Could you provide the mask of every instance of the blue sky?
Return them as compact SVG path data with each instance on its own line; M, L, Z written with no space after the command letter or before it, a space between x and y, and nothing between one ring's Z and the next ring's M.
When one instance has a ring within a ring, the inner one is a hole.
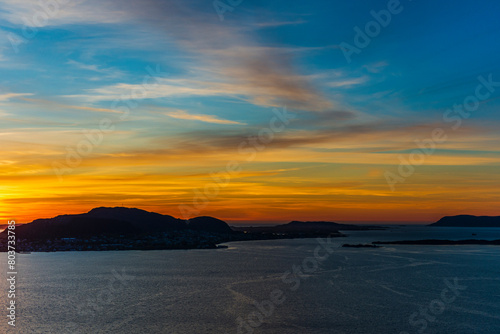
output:
M22 16L29 18L34 6L28 1L5 1L5 12L1 27L4 35L4 45L2 49L1 84L5 92L28 93L60 101L65 95L85 95L85 91L120 83L134 84L142 81L145 66L159 64L169 78L197 77L211 74L203 72L213 55L197 54L196 48L214 49L238 43L242 46L273 48L273 56L287 60L292 75L309 76L308 80L322 96L346 107L365 109L376 115L394 115L401 106L421 119L423 109L430 118L469 92L474 85L479 74L490 73L497 74L499 70L495 56L499 51L497 14L500 6L497 2L441 1L437 4L429 1L401 1L402 12L393 16L390 24L382 30L360 54L352 56L353 62L348 65L338 45L342 42L353 43L354 26L362 27L372 19L370 10L380 11L388 6L386 1L359 1L355 3L279 1L273 2L243 2L232 11L224 14L224 21L220 22L210 2L193 3L178 15L191 17L191 22L184 17L170 27L154 18L148 23L149 8L143 9L143 16L126 12L127 6L115 1L106 6L90 1L84 1L78 6L61 6L61 11L68 10L68 14L49 18L46 26L39 27L35 37L20 45L18 54L13 51L5 37L10 31L22 37ZM226 101L223 96L189 96L189 103L200 102L207 110L222 109ZM143 6L156 6L166 11L169 6L160 1L146 1ZM101 17L94 17L92 9L101 6L110 11L109 17L104 10ZM201 28L211 25L212 32L200 31L193 27L185 29L195 21ZM190 46L179 45L179 40L195 38ZM484 117L495 117L495 112L487 111ZM124 7L117 15L114 6ZM130 12L143 5L130 6ZM374 108L367 101L382 105ZM103 105L110 101L91 101ZM27 3L21 7L14 3ZM178 30L191 30L182 34ZM177 30L170 34L169 29Z
M417 202L426 198L421 189L433 184L438 168L466 168L472 180L485 167L484 180L498 180L498 135L500 93L492 94L437 151L410 181L403 184L397 194L388 190L383 171L397 168L399 154L413 150L414 140L423 138L442 124L444 111L474 93L480 75L500 82L499 54L500 4L496 1L400 1L401 12L391 15L391 22L348 62L339 46L344 42L355 46L355 26L362 28L373 19L370 11L386 10L390 1L243 1L219 18L212 1L81 1L59 2L47 16L35 0L0 0L0 127L4 133L4 176L9 195L5 203L12 205L35 198L29 189L37 185L46 190L35 200L33 213L47 203L73 203L75 211L95 205L84 178L103 174L109 184L117 176L143 175L146 181L124 198L117 195L122 189L101 194L137 206L155 203L151 208L171 212L177 202L189 202L194 184L206 182L200 175L222 167L242 139L268 124L273 108L285 108L296 117L281 137L270 143L263 154L245 168L260 177L239 180L249 186L246 198L253 204L221 204L235 198L231 191L214 201L209 212L232 220L242 219L226 206L239 207L246 218L261 220L271 209L252 200L255 193L296 194L296 199L286 197L282 204L285 215L295 215L295 206L315 200L315 185L331 182L336 191L326 190L316 209L322 218L338 214L348 221L344 208L363 207L363 214L353 220L365 220L371 215L385 219L373 206L383 197L405 204L409 195ZM52 162L65 160L66 147L79 143L84 129L94 129L104 117L112 119L116 129L68 174L63 184L53 183ZM122 119L114 101L141 89L149 68L159 72L142 98L134 100L131 115ZM163 179L174 175L182 181L148 193L144 188L156 182L145 177L153 174ZM431 206L419 219L433 219L444 206ZM84 194L77 206L66 189L70 186ZM483 212L485 207L471 204L469 212ZM282 187L295 183L310 190ZM449 176L445 183L456 184L458 179ZM485 203L494 203L494 191ZM23 177L24 188L14 183ZM353 172L348 166L357 166L359 173ZM339 206L331 205L339 195ZM283 177L283 185L274 184Z

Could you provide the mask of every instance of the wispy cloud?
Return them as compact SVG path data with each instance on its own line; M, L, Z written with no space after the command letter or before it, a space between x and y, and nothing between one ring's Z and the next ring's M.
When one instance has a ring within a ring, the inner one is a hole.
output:
M121 7L122 3L115 4L111 1L83 0L61 1L56 1L57 9L48 9L55 11L47 20L41 19L33 20L32 18L41 11L39 0L1 0L0 2L2 9L0 13L0 17L13 24L20 25L25 25L33 27L55 26L59 25L76 24L82 23L86 24L93 23L115 23L122 22L133 17L132 13L130 13L124 8ZM51 5L46 6L51 8Z
M202 122L218 124L225 124L244 125L245 123L238 122L234 121L221 119L216 116L212 115L189 114L185 111L181 110L176 110L178 111L174 111L165 113L167 116L178 119L189 120L201 121Z
M373 73L378 73L382 71L388 64L386 61L380 61L380 62L369 64L363 66L368 72Z
M216 72L211 76L201 75L191 78L157 78L159 84L148 89L147 98L181 97L200 96L226 96L242 100L256 105L268 107L275 107L292 104L295 108L310 111L324 111L332 108L332 103L322 98L312 91L297 87L296 84L301 82L305 84L308 78L303 76L268 73L265 66L260 70L256 68L249 70L240 67L226 68L225 73L235 78L233 80L217 76ZM89 102L106 101L114 100L136 89L141 89L142 85L136 84L119 83L112 85L88 90L89 94L73 95L66 97L83 98ZM253 72L254 78L249 78L252 74L248 71L262 71L261 76Z
M98 72L103 72L104 70L99 68L97 65L90 65L79 62L73 60L69 60L66 64L73 65L81 69Z
M3 93L5 94L0 94L0 101L7 101L13 98L21 98L19 97L34 95L31 93Z
M293 63L294 53L279 45L270 43L267 48L261 47L256 31L249 30L248 27L215 20L215 14L202 11L198 2L190 2L147 0L139 2L131 1L89 0L85 1L80 0L61 7L55 16L43 24L52 26L70 24L117 23L144 27L151 26L157 30L165 32L165 41L174 41L179 48L190 54L190 59L204 68L208 68L217 74L217 78L221 83L203 80L195 77L194 86L183 86L184 92L191 90L199 91L201 85L205 92L213 89L218 90L223 86L230 94L242 95L242 91L249 102L259 105L274 106L286 104L289 109L320 111L331 109L334 104ZM39 9L36 1L22 0L1 0L4 12L0 15L13 24L24 24L22 17L30 17ZM90 70L97 71L98 67L70 61L71 64ZM302 21L276 21L273 25L298 24ZM134 40L129 45L133 47ZM237 89L230 89L232 85Z
M334 88L339 88L343 87L346 88L365 83L368 81L368 77L358 77L360 78L343 79L345 80L333 81L327 83L328 86Z
M94 107L90 106L83 106L71 105L57 102L43 99L24 98L23 96L22 100L33 103L39 106L44 106L52 108L63 109L70 109L90 111L94 112L115 113L121 114L123 112L107 108Z
M254 24L256 27L263 28L277 27L291 25L297 25L306 23L308 22L302 19L298 19L300 20L290 21L273 21L256 23Z
M101 66L93 64L87 64L73 60L66 61L66 64L70 65L82 70L87 71L96 72L98 76L88 77L88 80L94 81L98 81L104 79L116 79L123 75L121 71L111 68L105 68Z

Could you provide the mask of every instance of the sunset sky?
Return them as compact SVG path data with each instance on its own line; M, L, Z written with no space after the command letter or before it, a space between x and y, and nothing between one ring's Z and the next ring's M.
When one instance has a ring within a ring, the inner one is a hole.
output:
M44 12L35 0L0 0L0 220L16 218L20 223L67 213L82 213L99 206L133 206L178 217L189 216L211 215L231 223L321 220L344 222L433 222L443 216L459 214L500 215L500 26L498 1L402 0L384 28L381 24L368 43L346 58L345 43L355 47L356 26L364 31L367 23L375 20L372 14L388 9L388 1L254 1L222 0L215 9L212 0L199 1L41 0L48 4ZM430 139L437 128L446 137L407 178L398 171L401 158L408 160L418 143ZM483 97L467 117L457 120L458 112L446 111L473 99L479 91ZM214 174L227 175L228 162L235 169L224 185L215 186ZM405 179L391 186L387 182L388 174Z

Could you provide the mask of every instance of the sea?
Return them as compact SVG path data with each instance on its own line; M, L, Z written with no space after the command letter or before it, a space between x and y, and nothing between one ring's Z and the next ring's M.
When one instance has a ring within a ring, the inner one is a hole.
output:
M184 333L188 334L207 333L225 334L256 333L276 334L369 333L399 334L428 333L500 334L500 246L449 246L387 245L381 248L341 248L342 243L358 244L379 241L422 239L500 239L500 229L398 226L384 231L345 231L347 238L251 241L227 243L225 249L203 250L69 252L16 254L15 298L8 298L10 283L5 278L0 280L1 308L0 333ZM15 300L15 327L8 324L8 306L11 300ZM3 274L7 272L7 253L0 253L0 265Z

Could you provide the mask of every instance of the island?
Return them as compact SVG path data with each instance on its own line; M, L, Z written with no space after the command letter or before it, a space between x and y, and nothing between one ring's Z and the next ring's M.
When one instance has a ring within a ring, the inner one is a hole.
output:
M53 218L35 220L30 223L17 226L14 232L16 237L15 246L16 252L88 251L123 250L201 249L223 248L219 244L232 241L327 237L346 237L338 229L351 230L374 229L378 227L366 227L328 222L291 222L283 225L260 227L231 227L225 222L217 218L206 216L197 217L186 220L135 208L117 207L99 207L82 214L60 215ZM8 229L0 233L0 251L5 252L8 247Z
M434 223L429 225L433 227L472 227L483 228L488 227L492 228L500 227L500 216L484 216L462 215L457 215L455 216L447 216L442 218L438 221Z
M422 240L414 240L392 241L383 241L378 241L372 243L376 245L379 244L384 244L389 245L387 244L398 245L500 245L500 240L477 240L473 239L463 240L451 240L429 239Z
M359 225L353 225L324 221L293 221L286 224L274 226L242 227L234 227L232 228L238 231L244 231L248 233L252 232L255 233L290 233L307 231L313 233L320 233L344 230L342 231L365 230L384 230L388 228L381 226Z

